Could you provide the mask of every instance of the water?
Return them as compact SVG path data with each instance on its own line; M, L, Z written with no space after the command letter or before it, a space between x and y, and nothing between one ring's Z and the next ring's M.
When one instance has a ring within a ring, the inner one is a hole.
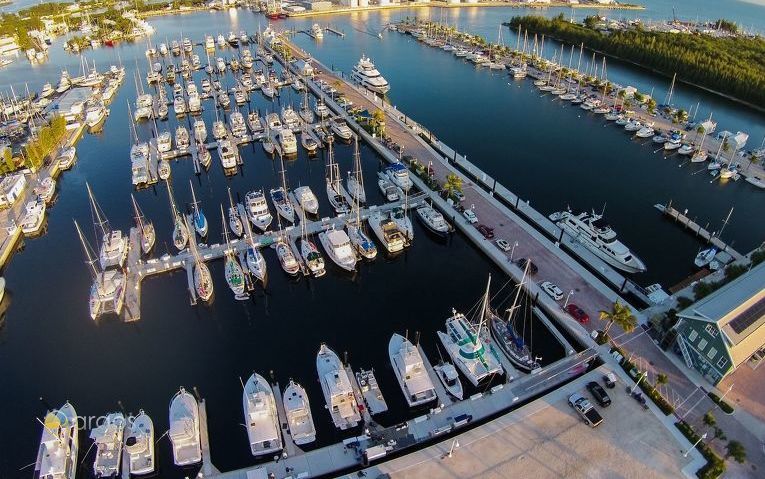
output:
M0 477L28 477L30 472L17 469L34 461L40 429L34 418L45 411L38 397L55 406L70 398L81 415L99 415L116 409L118 399L130 413L143 408L153 417L159 434L167 428L167 404L179 385L196 386L208 400L213 461L222 470L252 464L241 419L240 378L245 379L253 369L267 376L272 369L283 386L292 377L308 388L322 445L341 437L330 424L315 375L315 353L323 340L340 354L347 350L353 367L374 367L392 411L380 421L386 425L417 414L406 410L385 353L390 333L421 331L423 345L433 361L437 360L435 332L454 306L466 312L482 292L488 271L494 273L494 284L505 281L496 269L459 234L446 244L431 240L417 223L413 248L392 261L379 259L352 277L334 270L323 279L292 281L283 276L272 252L265 253L271 274L265 292L259 289L252 302L234 302L223 278L222 262L211 263L216 292L212 306L189 307L185 273L163 275L143 282L142 321L127 326L110 320L94 323L88 318L86 298L89 281L71 219L88 227L90 218L84 184L88 180L113 226L126 229L132 224L127 103L136 97L131 75L137 63L145 76L144 43L86 52L102 69L120 57L128 68L127 80L112 104L103 135L88 135L78 144L79 164L60 178L58 202L50 212L47 235L28 242L3 273L9 284L6 325L0 332L0 375L5 379L0 409L9 411L0 436ZM677 160L652 154L653 145L642 145L576 109L560 107L525 83L508 83L506 74L483 72L397 33L386 33L382 42L375 36L385 22L405 16L406 12L330 17L328 21L347 33L344 40L328 34L320 45L300 34L295 41L326 63L348 71L363 52L371 56L392 85L391 100L455 148L545 213L566 206L602 208L625 241L648 263L649 270L639 281L672 283L686 275L699 244L676 226L663 221L650 205L669 199L718 224L731 206L737 207L724 236L745 252L763 238L763 225L752 221L761 207L759 192L745 184L708 184L708 177L677 166ZM256 145L242 149L245 163L241 176L224 178L214 153L211 171L196 178L190 160L173 162L174 197L183 208L190 200L189 177L210 221L209 242L220 241L219 204L227 202L226 187L240 193L277 184L279 166ZM265 20L247 11L155 18L156 42L185 35L201 42L203 34L254 29ZM678 102L702 102L726 128L748 130L756 143L765 123L761 114L683 85L676 90ZM38 89L44 81L56 82L61 68L78 71L79 59L64 53L57 41L48 64L32 68L22 59L0 72L0 83ZM158 230L157 255L169 249L171 222L165 187L162 183L135 196ZM310 160L302 153L286 166L290 186L309 184L320 198L322 211L329 211L323 192L324 159ZM445 11L460 18L460 27L495 36L498 23L521 9L466 9ZM609 65L614 81L666 89L667 80L628 66ZM373 181L379 159L364 145L361 150L370 201L381 202ZM163 438L159 445L161 477L183 477L171 465L169 443ZM535 346L548 361L560 352L540 327L534 332ZM335 153L343 173L351 168L352 147L340 145ZM278 110L256 93L252 108ZM282 23L305 29L314 21L307 19ZM214 113L208 101L204 116L210 131ZM148 139L149 125L141 125L138 134ZM175 129L175 118L160 127ZM92 455L81 468L89 471ZM84 451L91 443L81 436ZM291 100L286 90L281 101Z

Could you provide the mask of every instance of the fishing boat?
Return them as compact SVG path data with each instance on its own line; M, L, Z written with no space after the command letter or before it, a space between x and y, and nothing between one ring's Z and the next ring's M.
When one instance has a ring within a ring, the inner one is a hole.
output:
M117 412L107 414L99 425L90 431L90 438L94 440L95 450L94 469L95 477L113 477L119 474L122 458L122 447L124 431L126 423L124 414Z
M301 445L308 444L315 441L316 435L316 430L313 419L307 394L304 388L298 383L291 379L283 394L283 402L289 430L291 436L296 445Z
M617 239L617 234L605 221L602 214L582 212L576 212L568 209L564 211L552 213L549 217L555 224L598 256L612 266L624 271L632 273L644 272L646 268L645 264Z
M190 179L189 181L192 197L192 217L194 229L199 236L203 238L207 236L208 230L208 222L200 206L199 200L197 201L192 181Z
M328 255L338 266L347 271L354 271L357 260L353 247L351 246L350 239L345 231L341 229L339 230L332 230L320 232L318 236L321 243Z
M169 422L170 426L168 435L171 442L174 462L178 466L185 466L200 463L202 459L200 429L200 420L198 404L195 398L182 387L171 400L169 411Z
M409 407L415 407L433 401L437 399L435 388L424 365L419 349L412 344L406 337L394 333L389 341L388 350L389 358L396 377Z
M449 362L443 362L433 367L434 370L438 378L449 394L458 400L462 400L464 395L462 383L461 383L458 372L454 365Z
M292 251L292 249L288 243L283 238L279 238L274 245L278 259L283 270L289 275L294 276L300 272L300 264Z
M431 205L426 204L417 208L415 211L422 224L431 232L439 236L446 236L453 230L450 224L445 219L443 215Z
M348 213L350 209L346 197L345 189L342 185L338 166L334 159L332 148L330 145L328 151L328 157L326 183L326 191L330 203L337 214Z
M261 190L254 190L249 192L245 196L245 202L247 210L247 215L252 224L262 231L265 231L270 225L274 217L270 213L265 196Z
M154 226L151 222L146 221L145 218L136 201L134 195L131 194L131 199L133 203L136 225L140 233L141 249L144 254L148 254L154 246L156 239L156 234Z
M344 430L354 427L361 421L361 417L356 399L354 395L349 376L342 362L335 352L322 343L316 359L317 371L327 407L334 423L337 428Z
M75 479L77 471L79 447L78 434L78 417L74 407L67 401L61 408L48 411L41 423L43 428L34 470L34 477L41 479Z
M246 284L243 270L236 257L236 250L231 246L222 205L221 206L221 218L226 246L224 253L225 257L224 266L224 273L227 284L234 294L236 299L241 300L249 298L249 295L245 293Z
M90 201L92 216L95 230L100 233L101 245L99 256L99 260L102 271L112 267L122 267L127 257L128 249L128 240L123 235L121 231L111 229L107 218L97 202L88 183L86 181L86 187Z
M446 321L446 332L437 331L439 339L449 355L452 361L474 386L478 386L479 382L492 376L503 374L503 369L497 357L495 357L494 352L487 349L482 340L482 331L485 321L490 277L487 286L487 292L483 299L478 317L478 329L462 314L453 309L452 314Z
M229 205L228 214L228 224L231 230L236 237L241 237L244 231L243 224L238 212L238 209L235 205L233 201L230 188L228 188Z
M154 433L154 427L153 422L149 416L141 409L138 414L131 422L125 434L126 438L125 443L125 453L128 457L128 470L131 475L143 475L153 473L156 465L155 456Z
M167 184L172 216L173 216L174 229L172 235L174 245L180 252L184 249L189 241L189 230L182 216L178 210L175 204L172 192L171 184L168 182Z
M244 417L252 456L258 457L281 451L282 447L282 438L274 393L267 381L259 374L253 373L243 386L243 392L242 396Z
M372 230L375 234L380 242L389 253L395 253L403 250L408 244L405 235L399 229L396 223L386 214L377 211L370 214L367 220Z

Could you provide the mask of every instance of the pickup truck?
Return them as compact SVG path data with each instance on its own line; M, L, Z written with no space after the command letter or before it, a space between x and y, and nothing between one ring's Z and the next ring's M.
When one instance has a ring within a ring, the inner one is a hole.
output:
M573 393L568 399L568 402L571 407L575 409L577 413L581 416L585 423L593 428L598 426L604 420L591 403L583 396L577 393Z

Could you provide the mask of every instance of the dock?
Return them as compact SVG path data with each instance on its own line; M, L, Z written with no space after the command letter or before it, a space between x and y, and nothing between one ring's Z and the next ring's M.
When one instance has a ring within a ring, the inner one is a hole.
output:
M330 26L328 26L324 28L324 30L335 34L336 35L342 37L340 38L344 38L345 34L345 33Z
M206 403L205 398L197 401L199 406L200 428L201 445L203 465L202 466L202 471L206 477L219 472L212 463L211 459L209 439L208 428L208 418L206 408Z
M275 401L280 425L280 430L283 440L284 450L289 457L304 453L293 441L289 428L289 424L284 407L283 400L283 395L278 382L271 385L271 386Z
M356 379L361 391L365 404L371 415L379 414L387 411L388 407L377 382L373 369L368 370L360 369L355 375Z
M707 230L709 224L703 227L687 216L688 210L681 212L672 206L671 200L666 205L660 204L653 205L666 217L676 222L681 225L688 231L715 247L722 253L727 253L734 261L744 261L745 257L731 247L720 238L718 233L713 233Z

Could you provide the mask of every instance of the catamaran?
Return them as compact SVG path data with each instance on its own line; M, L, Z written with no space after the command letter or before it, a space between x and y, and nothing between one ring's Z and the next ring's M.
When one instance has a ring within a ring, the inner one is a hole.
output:
M90 289L89 304L89 314L94 321L100 314L108 312L120 313L123 304L125 292L125 277L123 273L120 269L111 269L103 271L99 271L96 265L95 255L90 245L83 234L76 220L74 223L80 239L93 282Z
M154 428L153 422L149 416L141 409L138 414L133 420L125 434L126 438L125 443L125 453L128 457L128 469L130 474L135 475L142 475L154 472L156 463L155 459Z
M490 277L487 286L487 292L482 302L478 318L479 323L477 330L463 314L452 310L452 316L446 320L446 333L439 331L437 333L440 340L453 362L474 386L490 376L503 374L503 369L494 352L487 350L481 339L482 330L485 321Z
M415 407L437 399L436 391L423 362L419 349L412 344L406 337L394 333L389 341L388 350L389 358L395 374L409 407Z
M202 461L199 412L197 400L182 387L171 400L169 411L169 421L170 427L168 435L171 442L174 462L178 466L185 466L199 463Z
M175 247L180 251L184 249L189 241L189 231L181 214L176 207L173 196L171 184L168 181L167 186L171 209L171 213L173 216L174 227L172 236Z
M336 427L343 430L355 427L361 420L358 404L354 395L349 376L343 364L335 352L322 343L316 359L317 371L327 407Z
M75 479L77 470L79 446L78 439L78 417L74 407L67 401L62 407L47 412L45 418L38 421L43 425L43 429L35 465L35 477L41 479Z
M90 437L94 442L96 449L94 463L94 469L95 477L113 477L118 475L120 470L122 455L122 445L125 425L126 423L123 413L116 412L107 415L99 426L91 430Z
M236 299L241 300L249 298L249 295L245 293L246 284L245 279L244 272L235 255L236 250L231 246L222 205L221 206L221 219L223 227L224 237L226 245L224 267L226 282L234 294Z
M190 187L192 195L192 216L194 228L198 235L203 238L207 236L208 230L208 222L202 210L199 205L200 204L196 199L192 181L189 180Z
M282 440L275 398L272 390L266 379L254 372L243 386L243 411L252 455L256 457L281 451L282 447Z
M283 402L289 430L295 444L302 445L315 441L316 435L316 431L310 407L309 399L305 390L301 385L291 379L283 394Z
M156 239L156 234L154 226L151 222L146 221L142 212L138 206L134 196L131 193L131 199L133 204L136 224L141 236L141 247L143 254L148 254L154 246Z
M247 211L247 216L252 223L262 231L265 231L270 225L273 219L268 207L267 201L261 189L248 192L245 196L245 200Z
M127 257L128 249L128 242L120 230L111 230L108 220L96 200L88 183L86 181L86 186L91 205L91 209L94 225L97 235L101 240L101 247L99 255L99 260L102 271L112 267L122 267Z

